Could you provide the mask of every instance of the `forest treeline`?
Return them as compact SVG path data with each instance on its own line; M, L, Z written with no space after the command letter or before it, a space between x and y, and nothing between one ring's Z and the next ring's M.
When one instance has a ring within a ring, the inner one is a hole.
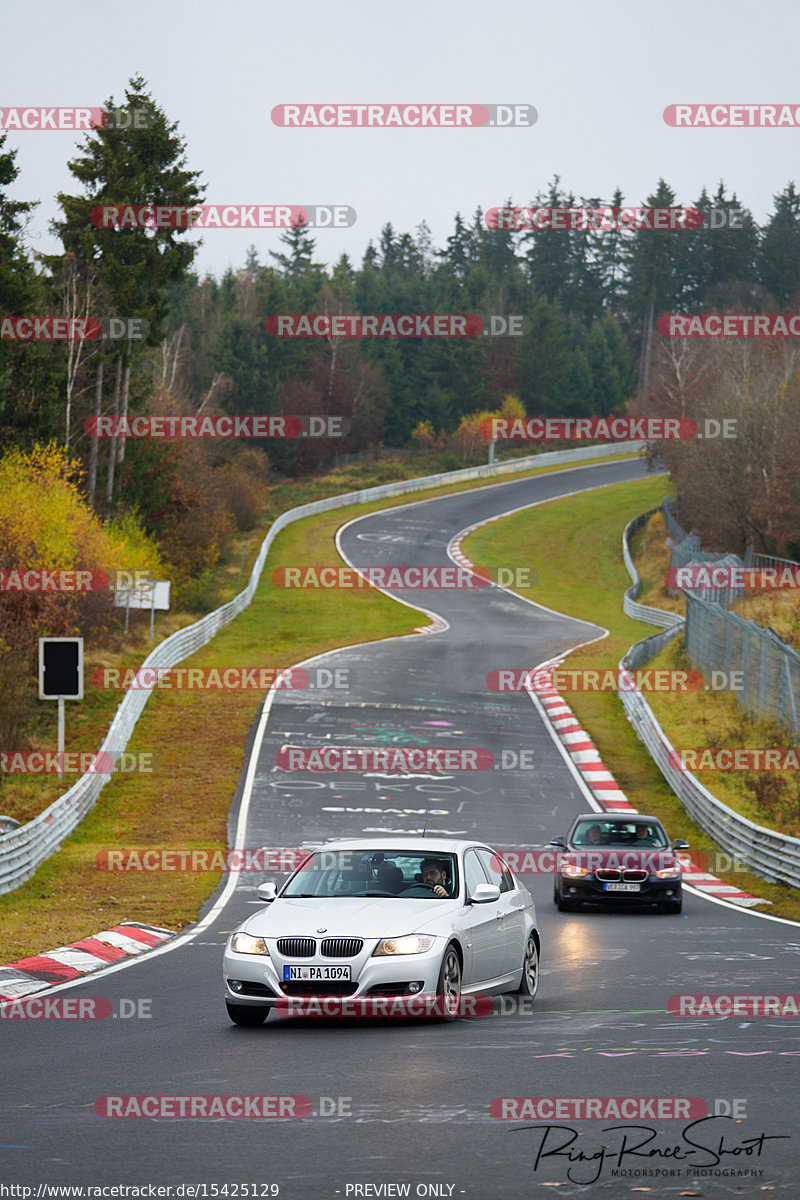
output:
M302 227L285 231L275 252L253 244L242 266L217 278L196 271L197 236L170 227L146 231L99 228L90 220L93 207L123 203L190 207L204 202L207 192L178 127L136 77L106 107L147 113L145 126L87 132L68 165L75 186L58 196L59 216L51 223L61 251L48 255L31 253L25 231L34 203L18 199L16 152L0 134L0 317L139 318L149 329L144 339L57 342L0 340L0 450L57 443L77 469L85 501L105 520L125 514L153 538L166 562L186 574L212 566L224 538L253 519L258 490L269 476L314 472L338 453L422 446L440 451L442 466L455 466L486 451L458 433L475 413L497 409L514 395L528 415L586 416L625 412L718 410L735 399L756 428L758 403L771 405L773 431L796 412L794 352L789 345L703 344L660 337L655 324L662 313L708 311L787 312L800 298L800 195L789 181L763 226L723 181L693 198L679 198L663 178L645 198L574 196L556 177L526 203L552 207L693 206L715 217L700 228L664 232L518 231L488 228L484 212L454 215L452 234L437 248L424 221L411 233L385 225L357 263L344 254L333 264L323 264L324 236ZM346 438L245 442L89 438L83 424L94 415L225 413L341 414L350 424ZM786 447L771 446L772 462L753 461L765 439L752 436L721 464L712 495L727 487L735 501L733 526L722 528L718 504L709 536L753 539L774 552L798 542L800 498L793 497ZM280 338L266 333L265 319L279 313L467 313L524 318L523 336L457 338ZM712 476L697 463L711 444L668 447L670 467L697 523ZM754 403L745 354L762 361Z

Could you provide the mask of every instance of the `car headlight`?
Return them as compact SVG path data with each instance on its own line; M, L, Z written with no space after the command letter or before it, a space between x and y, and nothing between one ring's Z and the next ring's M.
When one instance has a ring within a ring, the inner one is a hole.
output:
M583 867L576 864L562 862L561 869L562 874L566 875L567 877L574 878L585 876L591 873L588 868Z
M654 874L657 878L664 879L680 877L681 875L681 870L680 866L676 864L675 866L665 868L655 871Z
M430 935L408 935L396 938L381 939L373 952L373 956L394 955L407 955L425 952L433 945L435 938Z
M246 933L237 933L232 936L231 949L237 953L268 955L268 951L265 940L260 937L255 937Z

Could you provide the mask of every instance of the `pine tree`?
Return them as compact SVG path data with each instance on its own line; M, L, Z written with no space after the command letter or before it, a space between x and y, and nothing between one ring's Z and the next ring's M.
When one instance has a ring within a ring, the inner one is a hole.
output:
M630 317L638 328L639 344L639 386L647 387L656 319L660 314L677 310L683 301L686 285L686 266L688 259L687 237L691 237L692 231L688 229L662 230L640 229L631 235L628 280L625 299ZM674 206L675 193L662 178L654 192L644 201L648 207L665 208Z
M192 208L200 203L205 192L199 183L199 173L187 169L184 140L146 89L145 80L138 76L130 79L123 106L110 97L105 110L125 110L132 115L129 128L101 127L86 135L77 156L67 163L71 173L82 186L81 194L58 193L57 199L64 215L50 224L53 232L60 237L66 253L74 255L78 267L85 272L91 263L96 271L99 289L108 300L110 316L141 319L150 325L150 343L161 338L163 322L169 310L168 286L183 277L197 253L198 244L179 240L183 229L128 230L96 227L91 220L92 210L101 205L164 205ZM132 346L129 340L122 349L115 349L114 413L126 417L128 409ZM110 443L106 491L107 502L113 498L115 467L124 461L125 436ZM144 128L134 122L133 113L144 113ZM98 372L104 370L104 356L99 356ZM97 389L102 395L102 375Z
M773 197L775 208L764 230L758 258L758 271L760 280L779 306L786 306L800 291L800 194L795 189L794 183L790 182L783 191Z

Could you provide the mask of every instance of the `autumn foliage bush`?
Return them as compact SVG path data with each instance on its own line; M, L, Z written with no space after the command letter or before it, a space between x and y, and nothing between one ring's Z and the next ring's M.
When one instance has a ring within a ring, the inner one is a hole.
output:
M104 525L81 496L79 474L58 447L36 447L27 453L12 448L0 460L0 569L24 571L88 570L93 571L147 571L152 577L160 577L161 565L155 548L130 515ZM35 714L38 691L38 638L44 636L82 636L100 645L107 636L114 620L113 594L109 589L92 592L26 592L0 589L0 746L23 750Z

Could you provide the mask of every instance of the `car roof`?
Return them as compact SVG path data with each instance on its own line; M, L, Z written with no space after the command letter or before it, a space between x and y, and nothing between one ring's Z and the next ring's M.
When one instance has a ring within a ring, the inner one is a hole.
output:
M460 839L394 835L371 838L341 839L320 844L315 849L319 851L354 850L391 850L426 851L433 855L440 853L457 853L471 847L483 848L486 844L479 841Z
M612 819L625 821L630 823L635 822L647 822L662 825L660 819L654 816L645 814L638 812L629 812L618 810L610 810L599 813L586 813L580 814L574 818L572 825L579 821L591 819L597 821Z

